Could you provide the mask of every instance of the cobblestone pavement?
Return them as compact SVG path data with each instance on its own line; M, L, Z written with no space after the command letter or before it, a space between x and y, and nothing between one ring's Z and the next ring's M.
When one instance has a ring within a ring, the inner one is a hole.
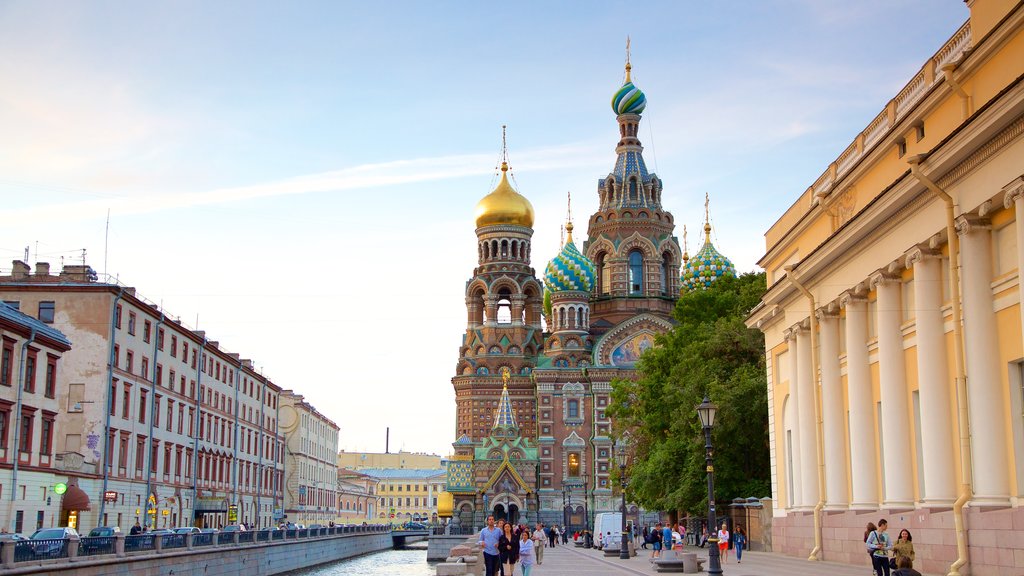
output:
M628 560L605 557L602 552L591 549L576 548L571 543L567 546L559 546L555 548L544 548L544 564L534 567L531 576L572 576L576 575L615 576L649 576L657 574L649 560L650 550L638 550L638 555ZM810 562L804 559L794 558L771 553L755 552L744 552L742 563L736 563L734 555L730 553L729 562L723 565L723 576L871 576L871 567L825 562ZM687 552L696 552L699 558L708 555L704 549L687 547ZM517 565L515 576L520 576L520 569Z

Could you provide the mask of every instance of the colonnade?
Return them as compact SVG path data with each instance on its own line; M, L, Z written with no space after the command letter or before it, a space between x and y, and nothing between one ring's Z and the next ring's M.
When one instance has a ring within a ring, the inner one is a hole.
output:
M944 290L942 236L938 234L925 244L912 247L905 255L882 269L818 309L821 410L825 477L825 506L829 509L896 509L951 506L958 492L956 387L950 365L955 343ZM955 229L961 240L961 274L965 355L974 505L1007 505L1011 494L1003 387L1006 362L1000 357L999 336L993 291L993 246L990 220L991 204L986 202L978 211L958 217ZM793 449L785 452L792 474L790 510L809 510L819 502L815 391L809 322L806 318L786 330L790 373L790 397L796 421L791 423ZM1005 189L1005 207L1015 209L1017 223L1024 222L1024 186L1019 179ZM916 333L913 339L904 339L904 310ZM905 349L916 345L916 366L907 366ZM911 370L917 374L917 406L910 404L913 397ZM1016 226L1017 247L1024 247L1024 226ZM1017 249L1017 270L1024 270L1024 250ZM847 383L845 399L842 382L842 361L844 353ZM918 483L914 482L915 449L918 453ZM878 399L874 393L873 368L877 369ZM912 277L912 292L904 284L904 276ZM868 294L872 289L877 299L869 305ZM1024 282L1017 287L1024 303ZM1020 324L1024 327L1024 305Z

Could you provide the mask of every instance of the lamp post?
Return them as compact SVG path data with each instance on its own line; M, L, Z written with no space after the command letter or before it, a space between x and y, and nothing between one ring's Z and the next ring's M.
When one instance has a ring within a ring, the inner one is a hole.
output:
M584 537L584 548L591 548L593 544L593 536L590 531L589 512L589 475L585 472L582 477L584 486Z
M712 443L711 438L711 431L713 427L718 406L710 402L709 398L705 396L702 403L696 408L703 428L705 439L707 482L708 490L708 541L709 545L708 558L709 567L707 573L711 575L723 574L720 563L720 552L718 546L713 476L714 476Z
M563 504L563 526L568 526L568 507L569 497L568 499L564 483L562 488Z
M629 559L628 536L626 522L626 490L628 483L626 479L625 472L628 454L627 451L627 442L625 438L620 438L615 445L615 451L620 471L620 483L622 499L621 518L621 526L620 559Z

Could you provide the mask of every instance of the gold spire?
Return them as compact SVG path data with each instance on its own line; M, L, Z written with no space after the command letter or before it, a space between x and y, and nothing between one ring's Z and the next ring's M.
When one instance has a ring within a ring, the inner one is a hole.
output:
M688 253L687 230L686 225L684 224L683 234L684 244L684 252L682 258L684 265L689 259Z
M625 82L627 83L631 82L631 74L630 51L630 38L627 34L626 51L626 60L625 69L626 75Z
M567 191L567 223L565 226L567 237L563 245L573 243L572 232L574 227L572 223L571 204L571 191Z
M709 217L709 196L706 192L705 199L705 225L704 223L705 241L706 243L710 243L710 237L711 229Z
M518 193L509 182L508 177L509 166L505 132L506 128L503 124L502 161L500 166L501 174L501 179L498 185L493 191L478 202L475 212L476 227L505 224L532 227L534 219L534 210L528 199Z

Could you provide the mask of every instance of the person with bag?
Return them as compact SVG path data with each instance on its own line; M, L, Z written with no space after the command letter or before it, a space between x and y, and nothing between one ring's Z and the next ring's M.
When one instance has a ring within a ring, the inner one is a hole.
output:
M514 572L514 568L519 559L519 549L520 545L519 540L515 535L511 524L505 524L503 527L503 533L498 542L498 548L502 571L503 576L513 576Z
M522 569L523 576L530 576L531 571L535 561L534 552L534 542L528 529L525 529L521 532L519 546L519 558Z
M543 556L546 538L543 529L543 524L539 522L536 526L536 530L533 532L531 537L534 543L534 547L537 563L539 565L543 563Z
M869 534L865 545L867 549L871 554L873 568L878 576L890 576L890 567L888 554L892 547L891 540L886 532L887 528L887 520L881 519L878 524L877 528Z
M908 529L903 529L900 532L896 543L893 544L893 555L890 561L890 565L893 569L897 568L899 559L904 557L909 558L911 568L915 559L914 548L912 542L912 536Z

